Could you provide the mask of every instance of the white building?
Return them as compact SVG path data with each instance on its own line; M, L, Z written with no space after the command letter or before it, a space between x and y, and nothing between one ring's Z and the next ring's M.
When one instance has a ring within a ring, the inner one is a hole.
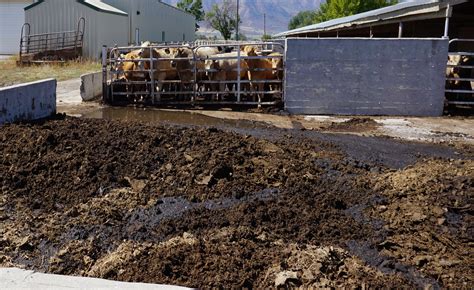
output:
M194 16L179 9L156 0L41 0L30 5L25 8L25 22L30 23L32 34L77 30L77 23L81 17L85 17L85 29L83 53L85 57L96 58L100 56L103 45L112 46L116 44L122 46L137 42L136 35L140 35L138 40L149 40L155 42L188 41L194 40L195 30L195 20Z
M24 7L34 2L31 0L0 0L0 54L15 54L19 51L21 28L24 22Z

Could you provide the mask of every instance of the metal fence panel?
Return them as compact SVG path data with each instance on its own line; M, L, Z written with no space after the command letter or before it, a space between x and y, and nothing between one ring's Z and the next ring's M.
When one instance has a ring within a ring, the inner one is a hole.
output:
M453 39L449 41L449 58L447 66L446 79L446 103L450 105L474 106L474 50L471 45L469 49L456 47L459 44L474 44L474 39Z
M199 104L274 105L281 103L283 96L283 56L284 49L282 43L260 42L243 42L205 43L198 42L194 43L158 44L141 47L118 47L110 48L104 47L102 64L103 68L103 95L105 103L134 103L158 105ZM233 53L222 53L200 56L196 53L202 48L220 49L229 48L233 49ZM219 66L215 68L206 66L209 61L214 62L229 61L235 65L228 68ZM240 50L248 46L255 48L259 53L252 51L253 55L248 55ZM272 59L279 59L281 67L273 67ZM124 55L131 52L137 53L139 57L131 58ZM226 78L212 77L212 74L224 73ZM259 67L255 62L261 64L262 60L268 67ZM133 70L123 68L127 64L134 66ZM173 76L173 70L176 75L172 78L167 78L167 73ZM275 56L272 52L278 52Z

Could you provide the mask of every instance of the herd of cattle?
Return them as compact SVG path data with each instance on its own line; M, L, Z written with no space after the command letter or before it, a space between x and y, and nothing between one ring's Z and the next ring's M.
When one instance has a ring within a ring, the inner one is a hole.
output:
M270 102L278 102L282 99L283 63L283 53L270 50L265 50L263 45L198 46L194 47L187 45L172 47L153 47L149 42L145 42L140 47L125 54L116 55L113 59L115 64L112 69L117 76L114 85L113 94L119 93L127 99L135 102L148 101L152 98L162 101L170 100L183 101L196 97L200 100L215 101L237 101L237 91L240 84L240 101L254 102L259 104L265 101Z

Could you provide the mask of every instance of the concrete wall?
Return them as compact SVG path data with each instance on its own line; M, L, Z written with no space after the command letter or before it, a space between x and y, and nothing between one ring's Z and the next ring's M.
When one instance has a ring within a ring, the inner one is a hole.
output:
M102 72L98 72L94 73L91 73L82 75L81 78L81 84L80 91L81 97L83 101L91 101L101 96L102 96Z
M442 116L444 102L445 73L448 51L448 41L439 39L355 39L333 38L294 39L288 38L286 46L286 70L285 103L286 109L292 114L377 115Z
M0 124L24 121L35 120L48 117L56 113L56 88L57 84L55 79L49 79L45 80L17 85L8 87L0 88Z

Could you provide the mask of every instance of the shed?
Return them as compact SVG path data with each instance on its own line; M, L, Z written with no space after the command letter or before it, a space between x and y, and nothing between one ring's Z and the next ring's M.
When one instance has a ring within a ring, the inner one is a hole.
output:
M437 38L445 36L445 31L446 17L449 17L449 28L446 35L450 38L474 38L474 1L470 0L417 0L408 2L402 2L398 4L350 16L336 19L295 29L277 34L276 37L370 37L385 38L406 37Z
M0 54L13 54L18 53L21 28L23 24L24 18L24 12L23 8L32 3L32 0L0 0Z
M83 55L89 58L96 59L100 57L103 45L111 46L116 45L123 46L131 44L141 40L148 40L157 42L166 41L173 41L194 40L195 21L194 16L179 9L155 0L75 0L71 1L57 0L42 0L25 7L25 22L31 24L31 34L35 34L77 30L77 25L80 18L85 18L85 28L83 50ZM140 35L140 39L136 39L135 35Z

